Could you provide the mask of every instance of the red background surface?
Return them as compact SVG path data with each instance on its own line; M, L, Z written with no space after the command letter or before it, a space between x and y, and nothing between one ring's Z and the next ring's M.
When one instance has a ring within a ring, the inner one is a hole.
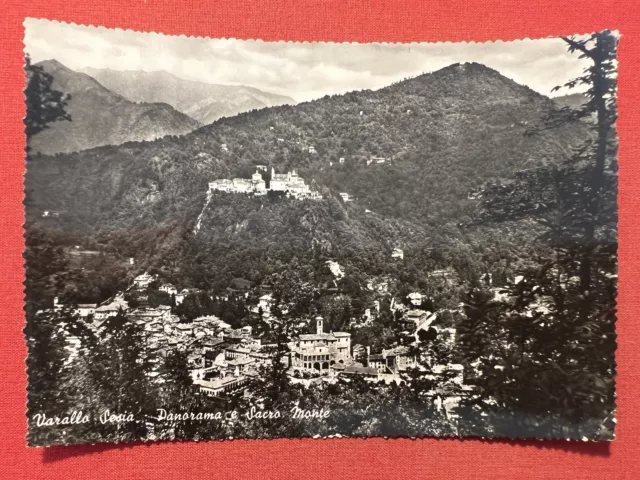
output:
M640 214L640 76L640 32L639 5L633 0L604 1L508 0L497 2L470 0L427 1L263 0L251 2L237 1L99 0L95 4L54 0L3 0L0 16L0 307L0 478L213 478L506 478L640 478L637 465L640 392L640 379L636 366L640 350L639 333ZM22 55L23 21L26 16L71 22L174 34L253 39L344 42L478 41L586 33L606 28L619 30L623 35L619 49L620 221L620 279L618 333L618 439L612 443L459 440L445 439L366 439L180 442L170 443L34 448L25 447L26 351L23 340L22 179L24 169L23 150Z

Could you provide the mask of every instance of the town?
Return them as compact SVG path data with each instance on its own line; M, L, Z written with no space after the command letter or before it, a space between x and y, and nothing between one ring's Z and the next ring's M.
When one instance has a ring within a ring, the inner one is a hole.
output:
M238 279L224 293L212 297L212 302L242 300L249 323L235 328L215 315L204 315L188 320L179 316L180 306L192 295L209 295L199 289L181 289L169 283L163 283L157 276L145 272L135 277L128 289L99 304L62 304L57 296L51 309L37 312L41 314L65 313L76 317L102 338L108 336L105 329L110 319L119 315L136 324L143 333L145 351L152 358L165 357L175 350L188 354L188 365L194 393L208 399L220 400L239 393L251 394L251 384L273 365L277 344L267 335L256 331L255 324L265 324L273 327L288 321L293 327L286 341L285 352L278 360L286 370L290 382L308 386L358 378L373 384L402 384L411 369L420 370L435 379L442 377L444 384L427 395L451 417L462 396L472 388L464 384L464 367L457 363L438 364L420 355L412 346L418 344L428 334L440 336L447 348L454 350L457 329L441 321L442 317L459 314L451 310L428 311L425 295L414 291L401 300L390 294L391 279L387 277L372 277L365 285L371 299L362 315L351 318L348 331L330 331L321 315L291 318L286 307L280 309L284 315L273 316L275 303L273 294L267 286L252 286L250 282ZM372 351L371 347L352 342L352 333L375 323L380 316L383 303L387 305L404 340L402 344ZM344 272L338 262L326 261L327 269L334 275L334 281L329 283L329 293L336 293ZM71 362L83 346L80 338L66 332L67 362ZM147 374L152 381L161 374L155 367ZM149 298L160 295L162 303L150 306ZM447 271L435 271L434 276L444 278L452 274Z

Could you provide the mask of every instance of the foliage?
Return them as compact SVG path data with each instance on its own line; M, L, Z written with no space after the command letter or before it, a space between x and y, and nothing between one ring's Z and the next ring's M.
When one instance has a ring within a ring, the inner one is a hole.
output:
M465 328L462 335L467 366L479 361L481 371L476 381L481 393L473 402L481 402L490 398L496 409L505 412L525 411L535 416L544 414L567 419L563 424L594 421L601 424L603 438L610 438L614 401L615 302L617 275L617 209L616 143L614 123L616 117L615 36L605 31L581 40L565 38L570 51L578 51L593 62L583 75L565 86L588 85L587 102L571 115L578 117L595 115L594 140L588 139L569 160L559 165L522 173L508 185L491 185L480 193L487 217L495 221L525 217L535 220L545 228L540 238L550 248L550 252L519 271L519 281L507 286L499 300L483 299L480 292L471 292L467 300ZM558 117L553 117L544 128L558 128ZM492 335L491 339L483 337L483 333Z
M71 121L71 117L66 108L70 99L70 95L64 93L56 90L52 86L53 78L50 74L46 73L42 67L37 65L32 65L29 55L25 57L25 69L27 80L25 91L26 114L24 122L26 127L25 132L28 138L49 127L51 123L59 121Z

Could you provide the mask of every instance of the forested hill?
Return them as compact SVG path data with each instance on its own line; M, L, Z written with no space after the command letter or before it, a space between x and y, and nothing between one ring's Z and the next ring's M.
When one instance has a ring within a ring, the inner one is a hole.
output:
M37 218L43 210L59 211L58 227L69 231L111 232L129 228L144 229L179 224L191 229L204 202L207 183L214 179L250 175L258 164L272 166L280 173L294 168L327 197L346 191L357 198L352 208L371 209L375 214L438 226L449 221L460 222L473 213L468 193L486 180L508 178L516 171L562 160L587 134L587 127L579 122L531 136L525 132L557 106L554 102L484 66L476 63L452 66L380 89L332 96L294 106L280 106L226 118L183 136L126 144L51 157L35 156L29 165L26 183L28 219ZM386 158L385 163L366 165L372 157Z
M70 69L55 60L45 60L36 65L52 76L54 89L70 95L67 110L71 117L71 121L61 121L52 123L44 130L29 139L32 152L40 152L48 154L78 151L102 145L115 145L134 140L152 140L169 134L176 135L187 133L201 126L196 120L176 110L166 103L135 103L109 90L87 75Z
M583 93L574 93L556 97L552 98L556 103L564 107L568 107L572 109L578 109L584 105L588 100L587 96Z

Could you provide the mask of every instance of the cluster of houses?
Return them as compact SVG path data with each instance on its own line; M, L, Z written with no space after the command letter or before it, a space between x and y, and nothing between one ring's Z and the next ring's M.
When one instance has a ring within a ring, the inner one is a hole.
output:
M196 390L204 396L219 398L246 388L249 383L263 374L263 370L273 362L274 345L264 344L262 336L255 336L251 325L236 329L213 315L199 317L189 322L182 322L169 305L130 307L123 292L101 304L80 304L73 307L62 305L56 297L53 307L54 312L70 307L92 328L104 336L108 319L121 313L141 328L147 351L156 362L148 375L156 382L164 381L160 372L161 358L176 350L187 352L190 372ZM370 382L403 382L403 373L412 368L422 368L423 360L407 346L399 346L372 353L369 348L358 344L352 345L352 333L341 331L325 331L324 318L317 316L315 320L315 332L296 334L289 339L287 352L281 359L292 382L332 382L338 379L359 376ZM438 320L440 312L430 312L423 308L424 294L412 292L403 303L391 298L391 308L404 328L409 343L421 341L421 332L433 330L452 347L455 341L455 328L442 326ZM366 324L379 314L381 301L388 297L394 280L384 276L369 279L366 288L377 298L365 312ZM271 325L278 320L270 315L274 300L271 294L263 292L248 311L261 314L263 321ZM130 289L142 293L159 280L156 275L144 273L134 278ZM159 290L172 296L178 305L192 291L187 289L180 290L173 285L166 283L159 286ZM458 365L435 365L433 369L455 373L455 382L461 385L463 372ZM80 339L69 335L67 346L70 362L82 347ZM337 262L327 261L327 266L335 278L334 284L344 277L344 270ZM298 331L309 331L310 320L300 319ZM245 299L249 298L248 287L241 292ZM449 277L448 272L438 272L436 276Z
M310 186L306 184L304 179L297 174L295 170L282 174L277 174L272 167L270 183L268 188L260 172L264 166L259 166L250 179L238 178L232 179L221 179L215 180L209 183L209 192L215 192L240 193L258 195L266 195L269 191L278 192L282 192L293 198L300 199L306 199L319 200L323 198L319 192L311 190Z

